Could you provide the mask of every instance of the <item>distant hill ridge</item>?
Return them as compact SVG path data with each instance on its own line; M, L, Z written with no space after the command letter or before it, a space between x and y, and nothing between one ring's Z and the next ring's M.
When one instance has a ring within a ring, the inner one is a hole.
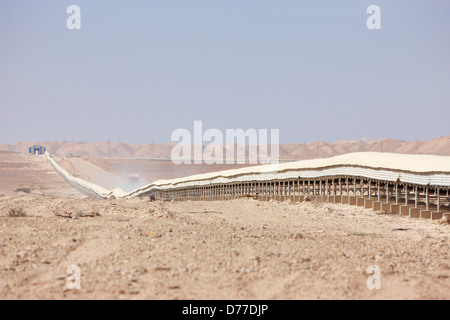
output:
M301 143L281 144L279 149L280 151L280 159L285 160L299 160L330 157L353 152L384 152L408 154L428 154L435 155L450 156L450 136L446 136L426 141L409 141L389 139L376 140L367 138L361 140L349 141L340 141L332 143L328 143L323 141L318 141L310 143ZM14 145L6 144L0 145L0 151L16 152L27 153L29 147L36 144L45 146L49 153L66 156L68 155L95 158L141 158L170 159L172 149L176 144L174 143L141 145L116 142L109 143L90 143L61 141L55 142L44 142L30 141L28 142L21 142ZM229 145L224 148L230 147Z

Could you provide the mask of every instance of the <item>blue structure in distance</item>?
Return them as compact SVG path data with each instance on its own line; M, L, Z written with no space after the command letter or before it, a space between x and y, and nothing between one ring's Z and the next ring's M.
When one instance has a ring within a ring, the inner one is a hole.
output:
M35 145L35 146L29 148L29 152L30 154L39 155L44 155L46 151L46 148L42 146Z

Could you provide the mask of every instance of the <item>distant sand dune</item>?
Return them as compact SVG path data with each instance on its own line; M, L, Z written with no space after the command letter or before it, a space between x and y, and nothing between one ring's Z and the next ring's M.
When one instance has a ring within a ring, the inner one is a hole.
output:
M300 160L331 157L343 154L357 152L366 152L370 151L409 154L425 154L450 156L450 136L445 136L427 141L407 141L390 139L376 140L368 138L354 141L340 141L333 143L328 143L323 141L319 141L310 143L298 143L284 144L280 145L280 159L285 160ZM107 142L103 143L79 143L62 141L54 142L33 142L21 142L14 145L6 144L0 145L0 151L9 151L26 153L29 146L36 144L44 145L51 154L61 155L65 156L69 155L96 158L137 158L170 159L172 149L176 143L146 145L128 144L116 142L109 145Z

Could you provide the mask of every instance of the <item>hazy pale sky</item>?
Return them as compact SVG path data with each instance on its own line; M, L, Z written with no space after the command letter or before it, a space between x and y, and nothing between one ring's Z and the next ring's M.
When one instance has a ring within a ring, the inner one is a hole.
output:
M0 143L13 143L24 140L119 141L145 144L170 142L171 132L178 128L192 129L194 120L202 120L205 128L232 129L280 129L281 142L337 141L364 138L428 139L450 134L450 0L349 1L321 0L171 0L128 1L84 0L0 0ZM66 26L67 7L73 3L81 7L81 30L69 31ZM366 8L373 3L381 7L381 30L368 30Z

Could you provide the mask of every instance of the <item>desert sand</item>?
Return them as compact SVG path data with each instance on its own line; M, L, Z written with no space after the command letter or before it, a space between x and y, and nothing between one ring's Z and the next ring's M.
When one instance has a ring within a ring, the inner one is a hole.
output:
M50 196L73 197L78 198L84 196L74 189L69 186L63 178L58 175L47 161L45 156L37 156L7 152L0 152L0 196L5 195L21 195L30 194L34 196Z
M12 197L1 197L0 202L0 250L2 258L0 265L0 298L5 299L367 299L450 299L449 226L430 221L416 220L387 215L378 215L371 211L338 205L306 203L301 204L266 202L244 199L227 202L181 202L173 203L151 202L145 199L119 200L110 201L85 199ZM66 284L67 268L74 264L81 268L81 290L69 290ZM381 290L372 291L367 288L367 268L374 264L381 268ZM18 218L8 217L6 213L10 207L24 208L28 217ZM101 216L74 219L55 216L71 213L97 213Z
M250 199L242 199L226 202L152 202L148 199L95 200L84 197L53 173L44 158L1 153L0 158L0 299L299 299L450 299L449 225L438 221L418 220L391 215L380 215L372 211L348 206L316 203L260 202ZM73 264L81 268L81 290L67 289L67 268ZM381 270L381 289L372 291L367 288L367 267L377 265ZM26 217L9 217L11 208L23 208ZM16 190L29 187L30 193Z

